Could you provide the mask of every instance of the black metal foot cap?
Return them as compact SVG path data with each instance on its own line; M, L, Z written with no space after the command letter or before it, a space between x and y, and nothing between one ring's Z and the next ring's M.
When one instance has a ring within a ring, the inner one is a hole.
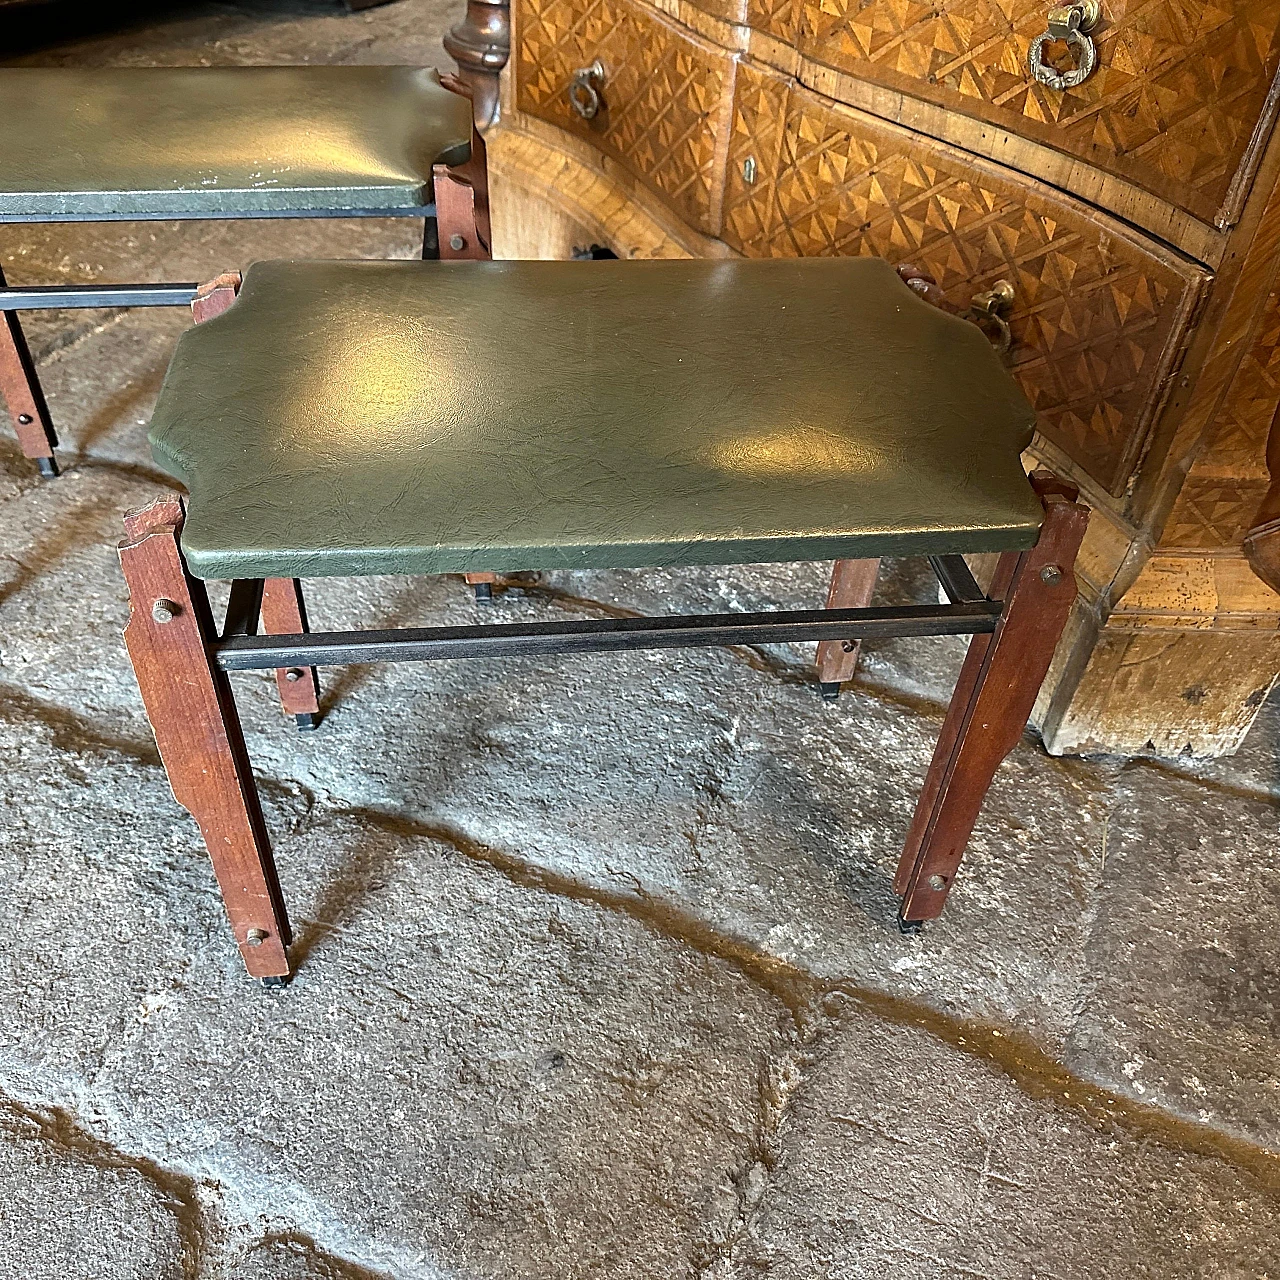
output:
M838 700L841 690L841 682L820 682L819 686L823 700L829 702L834 702Z
M923 930L924 924L924 920L905 920L900 913L898 919L898 924L899 932L904 935L913 936L921 934Z
M60 474L58 465L54 456L35 458L40 476L44 478L55 478Z
M291 975L289 976L271 976L265 977L260 980L263 987L268 990L279 990L287 986L290 981Z
M492 583L485 582L473 584L474 588L475 599L478 604L493 604L493 598Z
M294 715L299 730L306 731L312 731L318 728L320 721L320 715L313 713L303 713Z

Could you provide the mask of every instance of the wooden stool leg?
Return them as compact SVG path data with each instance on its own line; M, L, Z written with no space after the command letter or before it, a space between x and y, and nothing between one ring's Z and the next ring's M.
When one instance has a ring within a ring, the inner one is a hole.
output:
M492 237L489 208L487 158L483 137L473 124L469 160L457 166L436 165L432 168L439 258L443 260L489 260L492 256ZM442 77L442 83L458 92L465 91L456 77Z
M879 558L858 560L839 560L835 562L826 608L864 608L869 606L878 576L880 562ZM817 645L816 660L823 699L833 702L838 698L842 682L852 679L856 671L861 642L823 641Z
M0 312L0 393L8 409L23 456L35 460L42 475L52 477L59 473L54 453L57 440L35 367L16 312ZM5 286L5 277L0 270L0 288Z
M464 573L464 581L473 587L477 603L486 604L492 603L493 599L492 587L497 581L497 573L484 571Z
M260 616L262 633L269 635L304 634L309 630L300 582L295 579L265 579ZM292 715L300 729L314 730L319 724L318 679L316 668L298 668L276 669L275 675L283 709L286 715Z
M895 890L904 896L900 917L906 925L940 916L996 768L1019 741L1075 599L1074 561L1088 521L1088 510L1060 492L1042 492L1047 515L1036 548L1026 553L1005 553L999 563L990 594L1005 601L1003 612L994 634L974 636L942 729L895 879Z
M203 584L186 573L178 542L183 516L181 500L171 495L125 517L126 537L118 549L130 597L130 619L123 635L175 799L195 817L204 836L233 932L248 972L258 979L282 979L290 973L286 951L291 935L237 712L227 678L210 658L208 647L217 637Z

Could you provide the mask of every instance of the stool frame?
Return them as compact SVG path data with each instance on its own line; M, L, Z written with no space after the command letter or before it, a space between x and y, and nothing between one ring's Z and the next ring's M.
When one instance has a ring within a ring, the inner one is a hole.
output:
M35 462L41 475L49 479L60 474L56 459L57 435L21 325L19 313L32 310L191 306L202 288L196 283L160 284L107 284L10 287L0 268L0 399L4 399L22 454ZM433 204L395 209L344 209L238 213L152 214L0 218L0 225L33 225L38 223L241 220L285 218L323 219L369 217L422 219L424 223L423 258L482 260L491 258L492 237L489 214L488 171L483 138L473 120L470 158L459 165L433 165ZM469 99L471 88L454 75L440 74L441 85Z
M202 830L237 944L249 974L273 986L289 977L290 928L229 679L232 671L265 670L299 674L281 684L314 689L316 667L354 662L413 661L812 641L826 645L821 675L848 678L861 639L902 636L971 635L969 650L945 719L893 885L902 899L899 924L908 933L941 914L996 768L1020 738L1076 596L1073 566L1089 516L1075 489L1044 471L1031 476L1046 512L1038 543L1029 551L1002 553L987 592L979 587L961 554L929 558L949 604L869 607L876 561L837 561L827 609L315 633L307 630L300 586L291 579L235 581L222 628L216 627L204 582L189 573L179 543L185 507L176 493L128 514L119 553L131 603L125 642L176 800L193 814Z

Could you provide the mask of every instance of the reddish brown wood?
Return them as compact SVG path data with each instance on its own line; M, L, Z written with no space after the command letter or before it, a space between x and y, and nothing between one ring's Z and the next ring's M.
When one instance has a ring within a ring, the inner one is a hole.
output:
M974 637L951 702L895 878L895 889L903 895L902 919L916 921L937 917L943 908L996 768L1020 739L1076 596L1073 565L1088 521L1088 509L1074 501L1059 482L1038 475L1035 479L1045 506L1045 522L1034 550L1002 555L991 588L992 597L1005 600L1002 616L993 635Z
M301 584L297 579L265 579L260 614L261 632L270 635L303 634L309 630ZM301 728L315 728L320 712L318 700L319 688L316 668L296 667L276 670L275 675L284 714L294 716Z
M840 560L835 562L826 608L864 608L869 606L879 573L880 559ZM854 677L862 642L823 641L817 645L816 658L820 682L825 686L837 685Z
M42 469L51 474L56 474L56 465L53 460L57 439L29 349L16 312L0 312L0 393L7 407L22 452L27 458L49 460ZM4 274L0 270L0 288L6 285Z
M224 313L235 301L242 283L241 272L229 272L220 275L200 286L191 304L191 309L194 321L198 324L214 318Z
M497 118L499 107L499 76L510 55L510 0L468 0L464 20L453 27L444 39L444 47L459 67L459 76L447 78L464 82L473 100L474 119L482 127L486 127Z
M227 676L210 659L208 646L217 637L203 583L187 575L178 542L183 516L182 500L171 495L125 517L126 538L120 545L119 554L130 597L130 619L123 635L175 799L193 815L202 830L236 941L250 975L259 978L285 977L290 971L286 952L291 936L257 792Z
M452 167L443 165L433 166L433 177L440 256L441 260L464 260L481 261L490 259L492 239L489 215L487 161L483 140L473 127L471 156L464 164Z

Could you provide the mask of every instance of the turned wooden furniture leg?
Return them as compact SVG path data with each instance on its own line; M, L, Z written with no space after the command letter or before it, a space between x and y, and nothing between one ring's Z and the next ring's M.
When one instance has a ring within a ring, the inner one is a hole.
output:
M864 608L869 606L878 576L880 563L878 559L840 560L835 562L826 608ZM817 646L816 659L822 695L825 700L834 701L838 698L841 684L855 676L861 641L822 641Z
M894 890L903 896L901 918L906 926L940 915L996 768L1020 739L1076 596L1074 561L1087 525L1088 509L1075 502L1073 490L1039 473L1033 477L1045 506L1045 521L1035 549L1002 555L989 594L1005 604L994 634L974 636L946 717L895 878Z
M10 415L22 453L36 462L41 474L47 477L57 476L58 470L54 452L57 440L35 367L16 312L0 312L0 391ZM0 270L0 288L6 285L4 274Z
M210 658L208 646L217 638L203 583L187 575L178 542L183 516L182 500L171 495L125 517L126 537L118 549L131 603L125 641L175 799L195 817L203 833L234 935L249 973L260 980L283 979L289 972L286 948L292 939L237 712L227 678Z
M265 579L260 614L261 631L268 635L305 634L309 630L300 582L295 579ZM285 714L293 716L300 729L314 730L319 724L318 676L315 668L294 667L276 670L275 675L281 701Z

